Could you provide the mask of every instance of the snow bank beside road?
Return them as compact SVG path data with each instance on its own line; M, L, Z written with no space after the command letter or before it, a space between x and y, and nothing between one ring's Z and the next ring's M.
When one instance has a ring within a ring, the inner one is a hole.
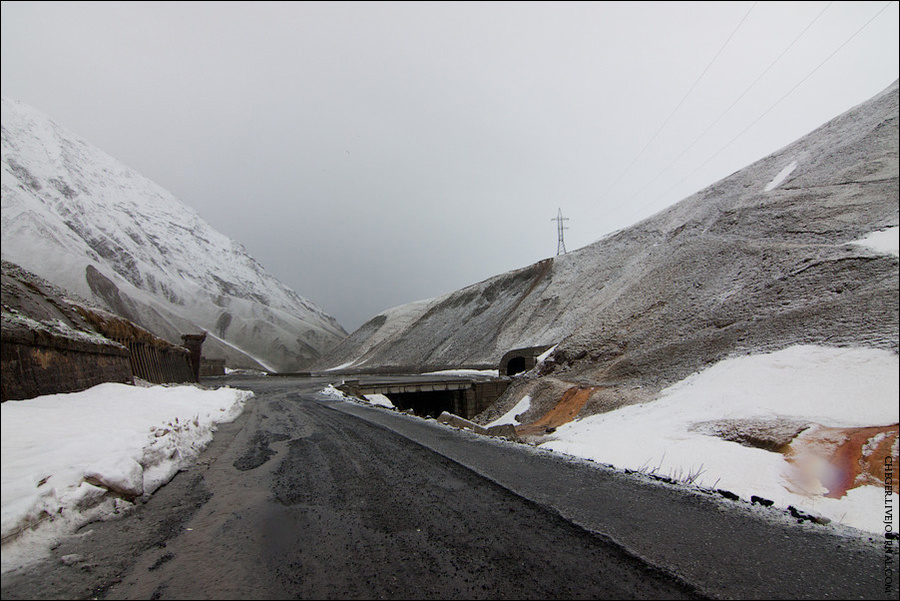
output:
M367 401L374 405L390 408L394 408L395 407L393 403L387 396L380 394L366 394L368 395L363 395Z
M114 513L131 504L128 500L151 494L197 457L212 439L216 424L234 420L254 393L225 387L212 391L193 386L155 386L143 388L108 382L79 393L49 395L24 401L7 401L0 406L2 433L2 502L3 572L46 552L55 538L70 533L87 520Z
M664 390L658 400L595 415L562 426L540 447L634 470L650 471L679 479L698 474L695 484L729 490L748 500L753 494L773 500L779 507L793 506L863 530L884 532L884 488L868 485L853 488L840 498L826 498L827 463L822 461L813 473L801 473L805 464L790 460L785 454L726 440L697 428L697 424L742 420L768 423L788 420L832 428L897 425L900 371L897 355L888 351L797 346L774 353L725 360ZM796 481L817 481L803 490L798 489ZM896 507L900 498L893 492L891 507ZM891 452L897 464L896 441Z
M380 394L370 394L362 395L362 398L352 397L345 394L336 388L331 383L318 392L321 395L336 400L357 401L362 400L373 405L389 408L395 408L394 404L387 396Z

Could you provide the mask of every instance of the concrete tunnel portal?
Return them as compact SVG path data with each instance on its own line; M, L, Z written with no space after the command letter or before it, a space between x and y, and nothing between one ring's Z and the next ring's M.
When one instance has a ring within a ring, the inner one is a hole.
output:
M529 370L537 365L537 358L549 349L554 345L542 345L538 346L514 349L508 352L501 358L498 371L501 376L512 376Z

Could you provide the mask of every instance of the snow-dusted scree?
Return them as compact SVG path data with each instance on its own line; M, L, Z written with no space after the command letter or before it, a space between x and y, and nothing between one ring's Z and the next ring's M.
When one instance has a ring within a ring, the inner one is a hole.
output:
M154 386L146 388L109 383L76 393L49 395L25 401L10 401L2 404L2 568L3 572L43 556L57 538L70 533L87 520L114 514L128 508L135 499L151 494L197 457L212 439L216 424L234 420L254 393L226 387L208 391L195 386Z

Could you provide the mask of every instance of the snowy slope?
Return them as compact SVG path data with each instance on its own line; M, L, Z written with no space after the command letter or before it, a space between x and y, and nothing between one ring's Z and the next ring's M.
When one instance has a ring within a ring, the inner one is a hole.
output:
M346 364L362 370L422 370L496 365L505 352L515 348L559 344L545 370L568 380L631 390L641 387L644 399L710 364L734 354L769 352L798 344L860 345L898 352L897 258L850 243L898 224L898 179L897 138L898 88L896 82L881 94L829 122L803 138L635 226L610 235L578 251L497 276L436 299L397 307L372 319L331 352L318 366L326 369Z
M211 228L199 215L161 187L51 121L48 117L23 104L2 99L2 256L78 295L97 302L178 344L181 334L205 330L210 333L204 348L206 356L228 357L230 364L286 371L300 369L347 335L334 319L268 274L240 245Z

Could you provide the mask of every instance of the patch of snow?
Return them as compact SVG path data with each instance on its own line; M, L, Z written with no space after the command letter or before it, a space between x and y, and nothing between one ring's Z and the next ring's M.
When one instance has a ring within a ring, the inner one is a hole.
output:
M833 519L838 522L850 525L859 529L874 533L885 534L885 507L897 508L898 496L895 492L887 498L883 487L869 486L863 486L848 490L846 496L842 499L823 499L824 503L820 500L819 513ZM889 498L891 504L887 505Z
M521 423L517 418L517 416L529 410L531 405L531 395L525 395L515 406L504 415L488 424L484 427L489 428L500 425L512 424L513 425L520 425Z
M351 397L350 397L341 391L336 388L331 384L330 384L317 393L327 398L342 400L351 400Z
M191 385L138 387L108 382L78 393L49 395L22 401L8 401L0 405L2 436L2 572L42 558L58 538L72 533L79 525L114 514L133 505L117 495L133 498L150 495L198 456L212 439L216 424L234 420L254 393L226 387L207 391Z
M376 394L369 394L363 395L366 400L375 405L389 408L393 408L395 407L389 398L384 395L375 393Z
M536 364L540 364L544 362L555 350L557 348L558 344L553 346L543 353L540 354L536 359Z
M795 469L781 454L726 441L691 429L694 424L711 420L753 418L777 418L802 419L830 427L854 427L897 424L900 390L900 367L897 354L881 350L794 346L775 353L727 359L664 390L656 401L623 407L607 413L594 415L562 426L540 447L629 469L646 471L681 479L700 473L694 484L730 490L746 499L755 494L772 500L780 507L794 506L861 529L877 532L884 530L877 518L884 508L884 490L869 486L853 489L841 499L799 495L786 488ZM893 506L898 505L898 495L892 494Z
M336 388L330 384L317 393L327 398L338 400L356 401L357 399L349 396ZM390 408L395 408L390 399L381 394L368 394L363 396L363 399L374 405L382 406Z
M97 333L74 329L60 319L48 321L39 321L25 315L16 309L3 309L3 319L15 324L19 324L32 330L39 331L73 340L79 340L101 345L125 349L124 346Z
M774 179L767 184L764 189L767 192L772 190L779 186L795 169L798 165L796 160L792 162L776 175Z
M900 227L895 226L883 230L874 232L863 238L851 243L869 248L879 253L900 256Z
M884 432L877 434L868 440L866 444L863 446L862 453L864 457L868 457L875 451L882 441L888 437L888 434Z
M443 370L423 373L422 375L439 375L462 376L480 376L499 377L499 370L494 369L492 370L458 369L451 369L447 370Z
M255 376L264 377L269 376L269 372L264 371L260 370L243 368L230 368L226 366L224 369L225 374L228 375L236 374L241 375L251 375Z
M340 365L323 370L327 372L331 371L335 371L347 368L352 366L356 364L359 360L358 359L354 359Z

